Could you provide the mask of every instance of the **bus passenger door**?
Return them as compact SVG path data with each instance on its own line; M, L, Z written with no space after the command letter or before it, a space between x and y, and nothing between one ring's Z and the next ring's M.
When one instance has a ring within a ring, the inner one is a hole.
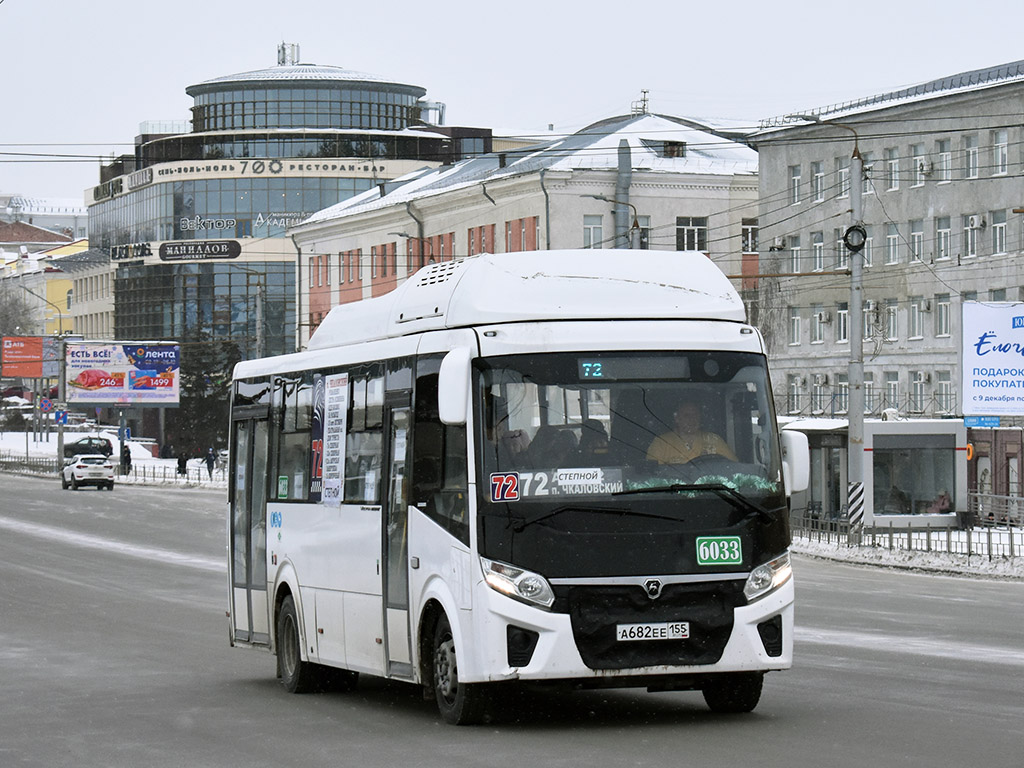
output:
M409 619L408 546L407 534L408 520L409 468L407 464L411 441L411 413L409 393L398 393L394 397L389 394L385 404L387 442L385 449L387 458L385 495L383 508L385 516L384 571L386 659L388 676L412 677Z
M231 451L234 465L233 488L231 503L232 610L234 637L237 641L263 645L270 645L267 590L266 537L266 484L268 445L268 420L264 418L246 418L234 420Z

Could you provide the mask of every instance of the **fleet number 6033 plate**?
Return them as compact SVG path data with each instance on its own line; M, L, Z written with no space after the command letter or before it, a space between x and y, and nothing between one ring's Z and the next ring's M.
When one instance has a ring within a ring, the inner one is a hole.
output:
M616 628L617 641L671 640L689 638L689 622L681 621L679 622L645 623L631 624L619 624Z

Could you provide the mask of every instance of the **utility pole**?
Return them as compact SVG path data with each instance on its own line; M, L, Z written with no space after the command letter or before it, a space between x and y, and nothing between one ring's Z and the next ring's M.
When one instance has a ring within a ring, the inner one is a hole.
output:
M848 507L851 523L859 523L863 518L864 495L863 490L864 418L863 315L862 277L863 259L862 250L866 241L866 231L863 226L862 199L863 175L863 162L856 140L850 166L851 192L851 224L844 237L844 243L850 251L850 271L851 275L850 296L850 356L848 372L849 399L848 408Z
M863 220L862 198L864 179L863 159L859 150L859 136L854 128L846 124L822 119L814 114L787 116L821 125L830 125L850 131L855 136L849 171L851 214L850 224L842 239L849 253L850 275L849 329L850 357L848 365L848 457L847 474L848 490L847 507L850 526L862 524L864 512L864 423L863 308L862 281L863 260L862 252L867 238Z

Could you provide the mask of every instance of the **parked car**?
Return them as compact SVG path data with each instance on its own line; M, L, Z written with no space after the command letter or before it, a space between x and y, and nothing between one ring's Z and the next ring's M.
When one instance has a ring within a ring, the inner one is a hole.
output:
M96 486L100 489L105 488L112 491L114 487L114 465L110 457L100 454L82 454L63 466L61 482L62 488L76 490L80 487L90 485Z
M86 437L79 440L64 445L64 458L67 459L86 454L101 454L106 457L113 455L113 445L109 439L100 437Z

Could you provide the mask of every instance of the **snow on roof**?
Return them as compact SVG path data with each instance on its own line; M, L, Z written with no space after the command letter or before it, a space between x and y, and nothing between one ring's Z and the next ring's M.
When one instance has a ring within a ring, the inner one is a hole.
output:
M353 83L371 83L396 86L406 89L421 91L425 94L426 90L418 86L402 84L373 74L349 70L334 66L305 63L299 63L290 65L277 66L214 78L188 87L185 92L195 96L194 90L205 90L209 87L237 83L274 82L300 83L304 82L312 84L331 81Z
M618 167L618 145L623 138L629 143L633 169L642 171L720 175L757 174L757 153L748 147L723 137L693 121L657 115L643 114L610 118L591 125L578 132L519 149L484 155L439 168L427 174L418 173L396 189L381 196L378 191L343 201L310 217L304 224L328 221L346 215L382 208L476 184L540 171L613 170ZM677 145L679 156L666 156L665 145Z
M22 215L39 214L65 214L86 216L87 210L81 199L75 198L45 198L29 197L17 195L10 198L7 210L9 215L15 207Z
M762 120L760 128L765 132L791 127L795 124L807 125L808 121L798 119L794 114L809 114L821 119L833 120L840 117L883 109L903 104L919 102L944 96L982 90L1011 83L1024 82L1024 60L960 73L900 88L895 90L858 99Z

